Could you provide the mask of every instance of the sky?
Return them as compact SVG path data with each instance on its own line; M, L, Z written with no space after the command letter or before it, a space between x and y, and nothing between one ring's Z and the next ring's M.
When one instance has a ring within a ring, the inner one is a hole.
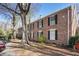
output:
M39 10L37 12L33 18L32 16L32 21L38 20L39 19L50 14L62 9L67 7L71 5L72 4L66 3L43 3L39 4L40 6L39 5ZM40 15L41 15L41 16L40 17Z
M37 10L36 10L34 15L32 16L31 21L32 22L33 22L48 15L57 11L65 8L71 5L72 4L66 3L37 3L36 6L37 6ZM5 22L3 23L10 22L9 17L6 16L2 14L0 14L0 23L1 23ZM17 26L20 27L22 25L18 23ZM40 15L41 15L41 16L40 17Z

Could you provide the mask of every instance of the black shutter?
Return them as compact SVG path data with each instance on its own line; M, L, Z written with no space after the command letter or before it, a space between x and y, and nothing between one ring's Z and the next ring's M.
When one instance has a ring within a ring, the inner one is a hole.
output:
M55 15L55 24L57 24L57 15Z
M39 34L37 31L37 36L38 38Z
M41 35L43 35L43 31L42 30Z
M50 24L50 17L48 17L48 27Z
M43 26L43 19L42 22L41 21L42 24L42 28Z
M32 30L31 27L31 23L30 26L30 30Z
M58 34L56 29L55 32L55 38L57 41Z
M48 31L48 40L50 40L50 31Z
M33 33L33 40L34 38L34 31Z

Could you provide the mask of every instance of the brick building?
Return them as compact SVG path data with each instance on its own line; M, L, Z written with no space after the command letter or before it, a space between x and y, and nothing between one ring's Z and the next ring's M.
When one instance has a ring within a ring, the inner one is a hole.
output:
M59 44L62 45L62 44L67 45L69 41L69 39L70 37L75 35L77 26L77 20L76 16L77 18L76 13L76 8L74 6L70 6L66 8L65 8L54 13L50 15L44 17L38 20L31 23L31 28L30 26L31 30L31 40L37 40L38 36L40 36L42 33L46 38L46 42Z

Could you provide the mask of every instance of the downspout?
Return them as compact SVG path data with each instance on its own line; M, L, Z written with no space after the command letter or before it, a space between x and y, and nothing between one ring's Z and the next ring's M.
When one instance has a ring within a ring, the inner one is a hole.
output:
M68 16L68 27L67 25L68 29L67 28L68 33L66 34L68 34L67 43L68 46L69 42L69 19L70 21L69 16L70 18L69 11L69 7L68 9L68 14L67 12Z

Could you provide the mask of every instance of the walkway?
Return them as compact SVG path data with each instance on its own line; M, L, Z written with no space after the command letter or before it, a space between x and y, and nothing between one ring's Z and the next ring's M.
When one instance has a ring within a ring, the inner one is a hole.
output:
M54 45L50 46L50 45L35 43L36 42L31 42L32 46L26 46L26 48L22 48L21 45L20 41L15 41L17 42L11 42L6 44L6 48L2 53L1 51L0 55L5 56L48 56L46 55L51 56L79 56L79 53L65 49L59 48Z

